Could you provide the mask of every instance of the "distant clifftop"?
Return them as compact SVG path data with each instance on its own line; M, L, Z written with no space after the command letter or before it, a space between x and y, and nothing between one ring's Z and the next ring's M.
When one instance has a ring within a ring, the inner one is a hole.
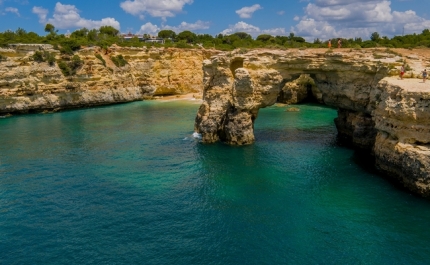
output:
M192 92L201 92L203 75L202 68L204 60L218 53L213 50L162 48L124 48L113 46L106 51L97 47L85 48L76 53L80 61L75 74L67 77L61 69L61 63L66 64L74 60L73 56L60 55L57 50L53 50L51 45L30 45L26 44L12 46L7 49L0 49L1 58L0 63L0 114L11 113L22 113L100 105L134 101L161 95L175 95ZM57 62L51 66L48 62L38 62L33 59L36 52L47 52L54 55ZM113 61L119 54L127 63L123 66L116 66Z

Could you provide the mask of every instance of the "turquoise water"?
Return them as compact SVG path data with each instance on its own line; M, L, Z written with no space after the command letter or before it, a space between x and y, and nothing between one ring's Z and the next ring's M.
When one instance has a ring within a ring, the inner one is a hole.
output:
M158 102L150 101L50 114L37 114L0 119L0 264L428 264L430 257L430 202L413 196L359 165L353 151L338 144L333 120L336 110L314 105L299 105L300 112L286 112L284 107L262 109L255 125L257 142L252 146L232 147L221 144L203 145L192 137L194 118L199 105L188 102Z

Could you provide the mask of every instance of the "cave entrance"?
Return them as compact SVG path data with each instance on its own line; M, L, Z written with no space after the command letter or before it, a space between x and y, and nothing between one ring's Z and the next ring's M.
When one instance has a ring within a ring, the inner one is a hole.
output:
M232 73L233 77L235 77L235 71L239 68L243 68L243 58L236 58L234 59L233 59L230 65L230 69Z
M315 80L316 79L315 75L303 73L304 74L297 74L293 76L289 79L284 79L280 84L280 89L279 94L277 100L278 103L288 104L307 103L318 103L317 97L318 89Z

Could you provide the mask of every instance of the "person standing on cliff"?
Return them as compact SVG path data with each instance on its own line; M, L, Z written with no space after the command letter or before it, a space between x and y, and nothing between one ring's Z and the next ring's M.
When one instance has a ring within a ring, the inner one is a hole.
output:
M340 38L338 41L338 48L341 48L342 46L342 41Z
M427 72L425 68L424 71L422 73L423 79L423 83L427 82L426 81L427 75Z
M403 80L403 76L405 71L405 68L403 64L400 69L400 79Z
M330 38L328 41L328 48L330 49L332 45L331 40Z

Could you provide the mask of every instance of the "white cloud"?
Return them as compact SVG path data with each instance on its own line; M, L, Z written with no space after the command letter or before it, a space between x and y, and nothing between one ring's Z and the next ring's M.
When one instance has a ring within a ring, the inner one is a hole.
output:
M239 10L236 11L240 18L251 18L253 14L253 13L262 8L259 4L255 4L249 7L244 7Z
M391 7L391 1L385 0L363 0L359 1L353 0L315 0L314 3L309 3L305 9L305 16L299 19L297 25L291 28L292 31L310 41L316 38L324 39L342 37L348 38L361 37L368 40L373 32L377 32L382 36L392 36L402 34L403 26L406 33L420 32L424 29L430 27L430 21L418 16L415 12L410 10L403 12L393 11Z
M46 18L49 12L48 10L41 7L33 7L32 12L37 15L38 15L39 19L39 23L44 23L46 22Z
M153 25L153 24L149 22L141 26L140 30L136 33L141 34L149 34L154 35L154 34L159 32L160 30L160 29L157 25Z
M16 14L18 16L20 16L19 10L16 8L10 7L8 7L4 9L6 10L4 11Z
M170 29L176 32L177 33L187 30L192 31L196 31L205 29L209 29L211 23L199 20L194 23L192 23L182 22L180 25L176 26L169 26L167 25L162 28L165 29Z
M102 26L111 26L117 29L120 29L120 23L115 19L110 17L99 20L91 20L80 17L79 10L73 5L64 5L59 2L56 2L54 13L52 17L47 19L48 12L49 11L41 7L33 7L33 12L39 16L39 22L43 24L48 23L52 24L58 29L82 28L85 27L89 29L98 28Z
M208 29L211 23L199 20L194 23L191 23L183 22L176 26L163 25L160 27L149 22L141 26L140 31L139 29L138 34L154 34L159 32L160 30L165 29L169 29L174 31L177 33L179 33L183 31L188 30L193 32L204 29Z
M237 32L245 32L249 34L254 37L255 37L261 34L280 35L285 35L286 33L285 29L283 28L263 29L263 30L258 27L248 24L242 21L235 24L236 25L231 25L229 28L222 31L221 34L225 35L229 35L234 33Z
M153 17L161 17L165 19L167 17L174 17L178 13L182 12L182 10L185 4L192 4L194 0L128 0L120 3L120 7L126 12L138 16L144 14L142 13L147 13Z

